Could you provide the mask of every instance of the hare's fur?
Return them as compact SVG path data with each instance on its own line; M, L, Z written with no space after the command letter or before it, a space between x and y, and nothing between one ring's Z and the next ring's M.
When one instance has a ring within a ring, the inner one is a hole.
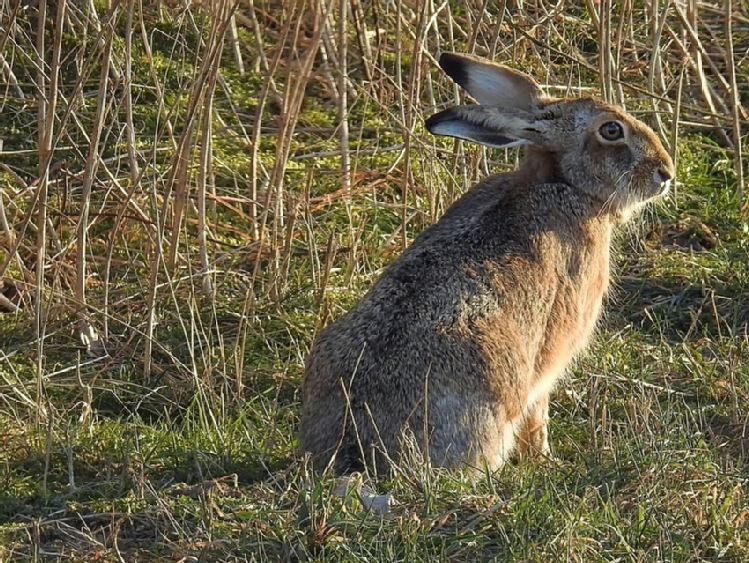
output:
M434 465L498 469L516 446L521 456L548 453L547 423L549 394L574 356L583 350L593 332L609 282L609 250L613 228L638 207L664 189L673 175L672 161L652 131L620 109L592 99L556 100L544 98L535 83L525 75L480 59L445 54L440 62L447 72L483 104L452 108L426 121L434 133L456 136L494 146L531 145L518 171L488 177L462 196L437 223L423 232L352 310L321 331L312 348L303 378L300 450L310 453L317 469L331 467L337 472L368 467L382 471L402 459L408 442ZM606 141L602 127L613 121L623 126L622 140Z

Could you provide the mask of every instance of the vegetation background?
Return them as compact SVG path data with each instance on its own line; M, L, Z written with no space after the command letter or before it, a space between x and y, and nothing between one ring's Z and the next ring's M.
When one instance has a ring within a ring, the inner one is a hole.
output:
M268 561L282 560L399 561L749 561L749 223L745 187L749 92L749 15L746 2L649 1L258 0L0 0L0 555L0 561ZM656 128L678 161L678 182L672 195L627 228L618 241L616 285L596 342L553 398L551 432L554 461L522 463L472 482L462 475L408 467L376 488L397 500L387 515L371 514L355 489L340 499L333 478L312 475L294 453L301 368L315 332L359 298L386 265L477 178L512 167L518 155L430 137L422 120L464 96L435 65L440 51L474 52L529 72L558 96L595 94L621 104Z

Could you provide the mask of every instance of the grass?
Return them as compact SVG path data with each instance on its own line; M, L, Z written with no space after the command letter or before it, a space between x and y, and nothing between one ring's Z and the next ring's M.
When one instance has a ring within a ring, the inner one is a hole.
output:
M0 367L0 561L436 561L743 561L749 559L749 329L749 226L743 177L748 164L743 109L749 102L746 61L749 21L745 6L733 6L728 54L710 46L727 44L725 4L644 3L568 2L563 9L532 1L515 10L472 3L344 2L349 16L341 23L341 3L265 1L193 3L46 3L1 3L0 52L5 65L0 114ZM623 231L617 242L615 284L598 336L553 397L551 429L552 461L524 462L474 480L461 473L406 466L396 477L368 484L396 499L388 515L373 514L355 490L341 497L334 477L314 475L295 452L301 369L318 328L348 309L404 246L480 176L512 166L517 155L435 140L423 131L423 118L456 99L455 89L432 62L439 50L476 51L523 69L573 95L580 88L609 96L654 125L678 150L676 191ZM35 32L46 8L44 42ZM99 118L103 126L92 150L89 145Z

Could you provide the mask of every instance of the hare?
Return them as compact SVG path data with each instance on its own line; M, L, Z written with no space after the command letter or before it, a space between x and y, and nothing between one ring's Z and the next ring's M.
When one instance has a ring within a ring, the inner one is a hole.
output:
M611 232L649 200L666 192L675 173L671 158L653 131L623 110L593 98L555 99L544 96L539 86L526 74L477 57L446 53L438 60L443 70L481 104L452 107L425 120L432 134L460 138L492 147L528 146L519 169L488 177L466 192L389 267L355 307L321 331L312 347L303 376L299 445L301 452L310 454L316 469L332 468L336 473L365 469L386 472L414 451L434 466L496 470L516 448L518 457L548 454L548 396L572 359L584 349L596 325L609 282Z

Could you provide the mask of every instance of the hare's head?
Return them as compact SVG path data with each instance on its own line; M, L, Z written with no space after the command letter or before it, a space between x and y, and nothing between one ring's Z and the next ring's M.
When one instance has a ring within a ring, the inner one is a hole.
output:
M650 128L621 109L593 98L557 99L545 97L539 86L529 76L504 66L475 57L446 53L440 57L440 64L449 76L465 89L481 104L452 107L429 118L425 123L432 134L456 137L493 147L532 146L524 165L538 183L565 182L601 200L601 210L623 218L647 200L666 192L674 175L674 166L668 153Z

